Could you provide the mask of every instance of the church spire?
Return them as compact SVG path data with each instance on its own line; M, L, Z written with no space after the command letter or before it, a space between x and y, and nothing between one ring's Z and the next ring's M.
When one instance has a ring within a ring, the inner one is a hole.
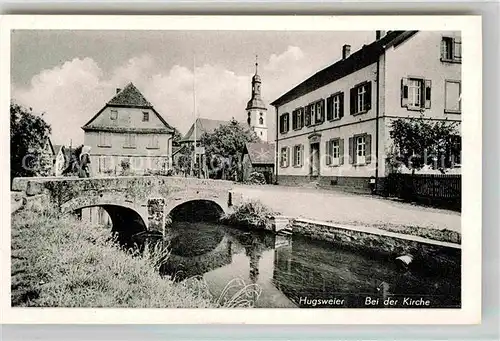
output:
M251 84L252 88L251 97L247 104L246 109L248 117L247 120L248 124L253 131L257 134L261 141L267 141L267 132L266 113L267 109L265 104L261 97L261 79L258 73L258 55L255 55L255 73L252 78L252 82Z

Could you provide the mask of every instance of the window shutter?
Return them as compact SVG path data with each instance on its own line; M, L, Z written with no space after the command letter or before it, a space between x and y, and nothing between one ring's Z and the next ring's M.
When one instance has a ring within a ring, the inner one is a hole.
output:
M327 106L326 104L327 110L326 108L327 113L326 117L328 121L329 120L333 119L333 97L332 96L328 97L326 101L327 101Z
M301 122L299 129L302 129L304 126L304 108L300 108L299 114L301 118L300 122Z
M290 164L290 147L287 147L286 151L287 155L286 162L286 166L287 168Z
M355 138L351 137L349 139L349 163L351 164L355 163L355 159L354 144L354 139Z
M327 141L325 142L326 160L326 165L331 165L332 161L331 154L331 141Z
M443 37L441 41L441 57L442 59L446 59L447 55L446 57L446 39Z
M371 135L369 134L368 133L365 137L365 156L366 164L372 163L371 162Z
M351 90L350 88L350 114L352 115L356 113L356 88L352 88Z
M304 163L304 145L302 145L304 144L300 145L300 166L302 167Z
M305 106L304 108L305 114L305 126L309 126L311 125L310 114L310 108L309 106Z
M323 123L325 119L325 100L323 99L321 99L319 103L320 113L319 118L319 122L317 123Z
M367 111L371 109L372 88L371 83L372 82L367 82L366 85L366 93L364 106L364 110Z
M344 163L344 139L339 139L339 165L343 165Z
M279 132L282 133L283 131L283 118L282 114L279 118Z
M459 61L461 61L461 38L455 38L453 41L453 59Z
M425 107L426 109L430 109L431 107L431 80L425 80Z
M294 110L292 113L292 129L296 129L296 113Z
M401 83L401 106L403 107L407 107L408 105L408 78L402 78Z
M344 115L344 94L343 92L339 94L339 118L342 118Z

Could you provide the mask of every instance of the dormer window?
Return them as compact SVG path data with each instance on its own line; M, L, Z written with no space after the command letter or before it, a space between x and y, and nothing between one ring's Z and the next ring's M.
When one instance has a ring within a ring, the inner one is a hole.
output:
M149 112L145 111L144 113L143 111L143 117L142 121L144 122L148 122L149 120Z
M118 115L118 111L114 109L112 109L110 113L110 119L112 120L116 120Z

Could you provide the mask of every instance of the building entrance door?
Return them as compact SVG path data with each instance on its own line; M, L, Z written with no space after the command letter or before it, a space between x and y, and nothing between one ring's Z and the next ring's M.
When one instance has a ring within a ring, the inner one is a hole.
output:
M310 176L314 178L314 177L318 177L320 174L320 146L319 142L315 142L317 143L311 143L310 146Z

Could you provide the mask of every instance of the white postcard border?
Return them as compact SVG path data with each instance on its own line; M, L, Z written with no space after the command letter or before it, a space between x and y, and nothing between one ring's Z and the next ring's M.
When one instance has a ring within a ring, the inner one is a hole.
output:
M10 308L10 224L10 206L9 163L6 158L9 153L9 117L6 113L1 115L2 154L5 158L1 164L2 175L1 190L1 244L0 323L115 324L245 323L252 324L471 324L481 323L481 249L482 145L482 41L481 16L259 16L257 26L255 16L33 16L17 15L0 17L0 49L3 53L0 62L0 105L6 112L10 101L10 31L14 29L83 29L102 30L106 29L147 30L167 29L174 30L322 30L348 31L355 29L361 31L381 29L462 30L463 60L462 66L463 92L462 136L463 140L462 211L462 309L230 309L90 309L68 308Z

